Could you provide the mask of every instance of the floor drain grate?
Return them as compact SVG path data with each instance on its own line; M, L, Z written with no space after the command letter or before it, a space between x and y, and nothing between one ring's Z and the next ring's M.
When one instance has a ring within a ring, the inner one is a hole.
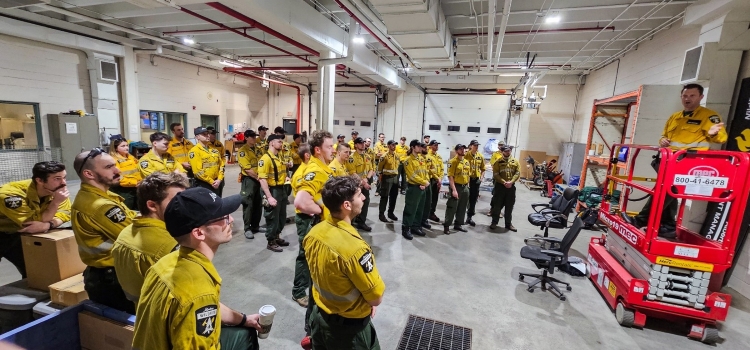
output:
M413 315L409 315L408 320L398 346L396 350L471 350L471 345L472 329Z

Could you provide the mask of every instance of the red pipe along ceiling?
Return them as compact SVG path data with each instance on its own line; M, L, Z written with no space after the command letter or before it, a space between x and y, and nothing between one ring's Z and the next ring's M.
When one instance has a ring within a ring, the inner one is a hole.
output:
M226 72L227 71L235 72L240 71L298 71L302 72L313 71L318 71L318 67L298 67L290 66L288 67L246 67L234 68L230 67L224 68ZM344 69L336 69L342 71Z
M227 67L223 70L229 72L254 79L263 81L293 88L297 90L297 101L296 105L297 109L296 122L296 132L300 134L301 122L301 91L299 87L295 85L267 78L255 76L255 75L244 73L236 70L236 68Z

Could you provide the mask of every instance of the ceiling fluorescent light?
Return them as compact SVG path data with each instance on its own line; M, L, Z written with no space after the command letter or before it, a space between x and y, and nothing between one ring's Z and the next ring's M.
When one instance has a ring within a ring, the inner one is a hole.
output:
M363 37L359 36L355 36L353 39L353 42L359 44L363 44L365 43L365 39Z
M184 44L188 45L192 45L196 43L195 42L193 38L189 37L185 37L182 39Z
M221 60L220 63L220 64L234 68L241 68L242 66L225 60Z
M549 24L559 23L561 19L562 18L558 15L551 15L545 19L545 22Z

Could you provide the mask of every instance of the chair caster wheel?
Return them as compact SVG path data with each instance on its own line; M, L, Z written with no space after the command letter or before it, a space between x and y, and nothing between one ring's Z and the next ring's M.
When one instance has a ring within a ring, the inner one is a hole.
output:
M566 301L566 297L565 296L561 296L559 299L562 301Z
M524 276L523 275L519 275L519 276L518 280L521 281L525 280L524 279Z
M542 286L541 289L542 291L546 291L548 289L546 287Z
M530 287L528 289L527 287L527 291L530 293L533 293L534 292L534 288Z
M571 286L567 286L566 289L568 291L572 291L572 287Z

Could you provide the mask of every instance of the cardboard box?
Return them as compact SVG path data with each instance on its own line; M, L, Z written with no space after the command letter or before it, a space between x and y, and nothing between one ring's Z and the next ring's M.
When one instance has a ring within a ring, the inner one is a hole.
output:
M72 230L55 230L47 233L22 236L23 253L26 267L28 287L32 288L47 291L50 285L83 272L86 266L82 263L78 251L78 247Z
M78 316L81 348L87 350L128 350L132 348L134 327L103 317L101 317L87 311L82 311Z
M84 287L83 277L81 273L53 284L49 286L51 301L57 305L69 306L75 305L84 300L89 299Z

